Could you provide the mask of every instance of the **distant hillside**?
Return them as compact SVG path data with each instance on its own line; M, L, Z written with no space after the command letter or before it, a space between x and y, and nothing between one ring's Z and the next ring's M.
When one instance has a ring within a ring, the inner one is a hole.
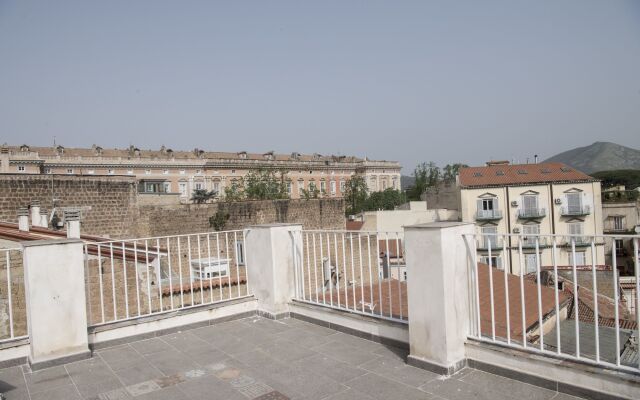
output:
M602 181L602 186L606 188L611 186L624 185L628 191L629 190L640 187L640 170L615 170L611 171L604 171L593 173L592 176Z
M546 160L548 162L561 162L588 174L601 171L640 169L640 150L635 149L608 142L596 142L589 146L577 148L558 154Z

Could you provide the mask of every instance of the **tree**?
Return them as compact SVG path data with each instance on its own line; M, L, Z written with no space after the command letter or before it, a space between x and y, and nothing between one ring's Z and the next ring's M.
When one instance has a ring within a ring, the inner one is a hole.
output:
M394 210L398 206L405 202L405 196L398 190L391 188L387 188L386 190L379 192L375 192L370 194L365 203L365 211L386 210Z
M351 179L346 182L346 188L344 196L346 207L346 215L352 215L361 212L365 207L368 195L368 189L364 177L357 175L351 177Z
M205 189L195 189L190 200L197 204L201 204L205 203L209 200L217 196L218 192L213 190L212 191L208 191Z
M285 199L289 198L286 179L285 172L265 169L255 169L250 171L239 181L235 181L229 186L225 188L225 199L228 201L254 200L270 200Z
M222 210L219 209L214 215L209 218L209 223L210 227L214 229L216 231L220 231L224 230L226 223L230 217L230 215Z
M451 183L455 182L455 181L460 169L468 167L468 165L460 163L456 163L454 164L447 164L443 169L443 175L442 177L444 182Z
M435 186L439 182L440 176L440 168L433 162L419 164L414 170L413 175L415 179L414 185L406 191L409 199L417 201L421 200L421 197L428 187Z

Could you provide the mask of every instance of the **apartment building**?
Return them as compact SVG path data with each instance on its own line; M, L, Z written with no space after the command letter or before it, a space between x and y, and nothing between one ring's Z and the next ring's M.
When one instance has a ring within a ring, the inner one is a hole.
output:
M195 189L215 190L223 197L225 187L237 182L250 171L259 168L274 169L285 173L290 198L301 198L304 190L318 189L323 197L343 197L347 181L354 175L360 175L364 177L371 192L389 188L400 189L400 164L392 161L376 161L349 156L324 156L319 154L307 155L294 152L290 154L277 154L271 151L261 154L242 152L211 152L198 149L191 151L174 151L163 146L158 150L141 150L134 146L124 149L105 149L95 145L90 148L40 147L3 145L0 149L0 172L5 173L87 175L132 175L138 177L139 191L145 193L179 193L184 198L189 198Z
M616 264L619 268L622 275L634 275L634 263L633 256L634 252L633 239L625 235L631 235L640 233L640 207L638 203L634 201L621 202L615 201L608 201L606 195L602 205L603 209L604 233L611 235L621 235L620 237L614 238L607 238L605 244L606 260L608 264L612 264L613 246L615 245Z
M575 260L577 265L592 265L591 235L603 235L603 226L600 181L561 163L549 163L513 165L506 161L488 162L486 166L460 169L458 181L461 193L461 217L464 222L475 222L479 236L477 246L481 256L481 261L488 262L490 246L492 265L516 274L522 271L528 273L536 270L537 256L542 267L553 265L553 237L543 235L581 235L575 238ZM559 236L555 239L557 250L557 266L573 265L571 238ZM595 264L604 265L604 244L601 238L596 238ZM521 236L501 236L506 234L515 234ZM536 256L536 238L539 252ZM520 247L522 247L522 261L520 255Z

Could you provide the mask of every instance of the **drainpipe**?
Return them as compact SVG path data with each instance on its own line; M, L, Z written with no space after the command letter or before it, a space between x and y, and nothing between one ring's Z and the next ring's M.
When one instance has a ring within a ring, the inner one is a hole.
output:
M31 226L37 227L40 226L40 203L36 200L32 200L30 208L31 214Z
M512 233L511 220L510 216L511 206L509 194L509 186L505 186L506 207L507 229L507 233L510 234ZM507 235L507 247L506 251L508 251L509 255L509 273L513 273L512 262L513 256L512 258L512 253L511 249L512 245L512 237Z
M75 238L80 239L80 211L65 211L64 216L67 227L67 238Z
M18 226L20 231L29 232L29 212L28 208L24 207L18 209Z

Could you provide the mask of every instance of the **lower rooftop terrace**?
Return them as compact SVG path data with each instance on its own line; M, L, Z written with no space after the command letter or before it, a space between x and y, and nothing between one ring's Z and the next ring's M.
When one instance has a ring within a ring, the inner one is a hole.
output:
M404 228L403 232L302 231L299 225L261 225L238 231L121 240L79 239L78 221L69 220L69 239L27 241L0 248L0 392L10 399L504 399L640 398L640 372L637 348L637 296L629 304L613 301L599 293L604 284L595 282L596 266L583 272L594 276L594 282L571 280L571 272L538 264L535 273L514 275L496 267L476 262L484 254L475 248L474 225L458 223L437 223ZM616 285L608 284L616 300L622 297ZM613 279L598 266L598 279ZM636 259L639 238L634 237ZM549 279L563 284L548 286ZM581 269L574 265L573 278Z

